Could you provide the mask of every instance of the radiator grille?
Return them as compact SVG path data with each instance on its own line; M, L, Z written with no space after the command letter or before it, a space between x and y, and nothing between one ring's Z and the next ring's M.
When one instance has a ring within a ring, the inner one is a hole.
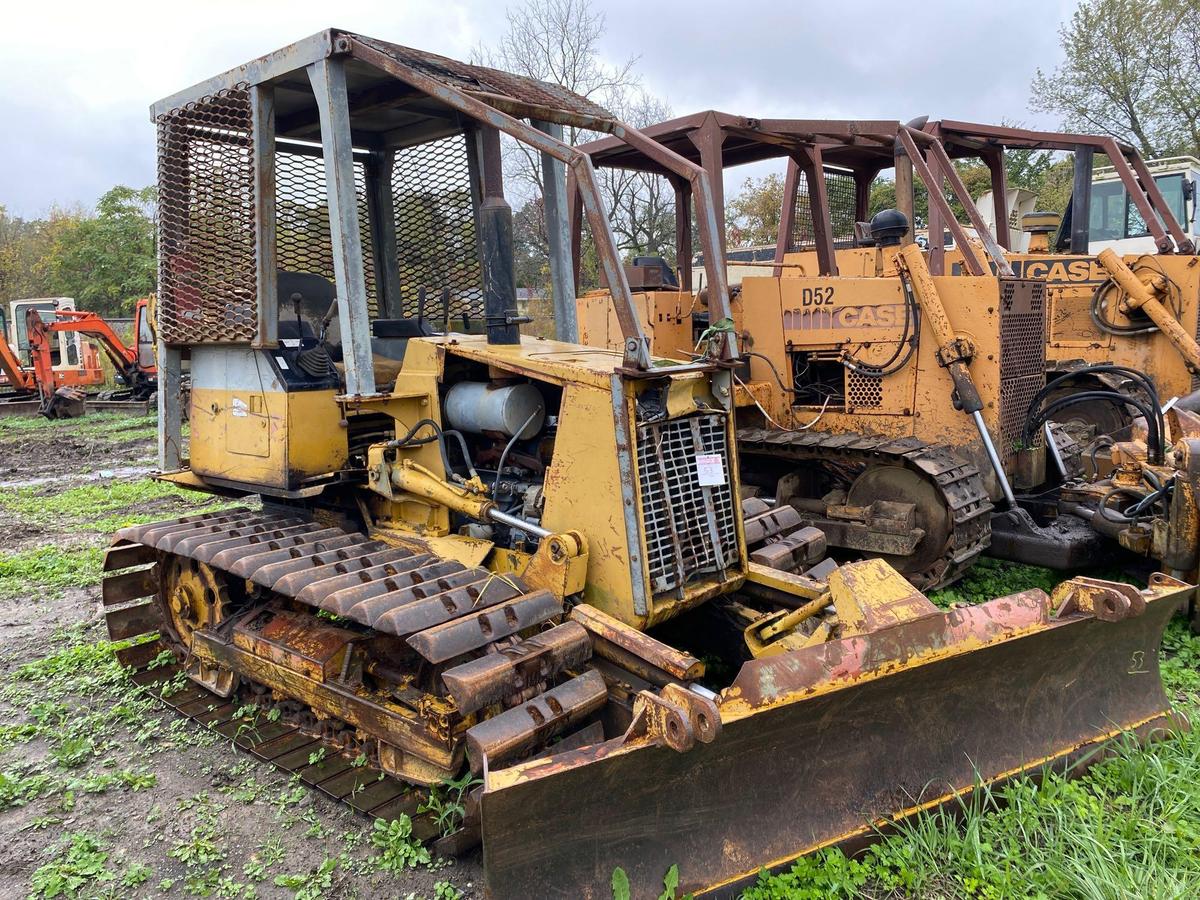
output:
M723 415L709 413L638 426L637 449L640 497L645 529L646 552L652 594L680 589L696 576L723 571L737 564L739 551L725 419ZM719 456L724 474L722 485L701 486L697 456L702 454Z
M1046 295L1044 281L1000 279L1000 454L1006 458L1019 448L1031 400L1045 384ZM1040 447L1040 432L1036 439Z
M243 85L218 93L160 116L157 121L159 249L158 320L163 338L170 343L250 342L257 329L257 282L255 252L255 212L251 144L251 108L249 92Z

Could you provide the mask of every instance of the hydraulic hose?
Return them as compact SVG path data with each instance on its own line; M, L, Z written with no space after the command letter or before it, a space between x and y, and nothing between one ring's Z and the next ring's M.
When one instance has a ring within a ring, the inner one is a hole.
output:
M1159 396L1153 382L1144 374L1132 368L1110 364L1095 364L1076 369L1052 379L1035 395L1030 404L1030 421L1033 420L1034 412L1055 388L1064 383L1083 376L1102 374L1115 374L1130 379L1138 384L1153 409L1157 424L1160 443L1166 432L1165 422L1162 414Z
M1127 404L1135 407L1145 417L1148 427L1148 454L1152 463L1161 464L1163 457L1162 435L1159 429L1159 420L1146 403L1112 391L1096 391L1082 392L1065 397L1051 403L1027 420L1024 432L1025 442L1032 442L1034 433L1042 423L1048 419L1052 413L1069 406L1091 400L1101 400L1117 404Z
M445 441L445 436L451 436L456 439L459 445L470 476L474 479L477 475L465 439L459 431L451 429L443 429L433 419L423 418L411 427L404 437L388 442L386 446L396 448L419 446L437 440L443 464L448 475L452 475L453 469L450 463ZM423 427L428 427L432 429L434 434L428 437L418 439L413 436Z

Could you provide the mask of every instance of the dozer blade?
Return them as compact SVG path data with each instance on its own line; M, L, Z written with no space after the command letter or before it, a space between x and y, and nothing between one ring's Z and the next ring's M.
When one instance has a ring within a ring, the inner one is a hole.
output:
M1176 726L1159 677L1158 650L1168 619L1194 588L1157 575L1138 603L1112 589L1101 599L1083 582L1070 596L1029 591L972 607L923 613L919 618L867 633L748 662L720 699L721 731L715 740L680 754L657 743L612 740L489 772L481 801L483 844L490 897L609 897L613 868L625 869L636 897L657 896L670 865L681 869L680 892L727 897L754 879L760 867L776 867L823 846L860 841L891 821L949 801L978 784L1081 760L1096 746L1128 730L1143 738Z

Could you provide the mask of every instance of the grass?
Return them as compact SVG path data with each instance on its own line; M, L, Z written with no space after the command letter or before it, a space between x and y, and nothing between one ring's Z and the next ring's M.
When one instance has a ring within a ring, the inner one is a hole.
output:
M83 526L91 531L108 532L127 525L169 517L162 512L146 514L135 512L135 508L162 501L171 501L173 505L183 505L190 512L226 502L210 495L182 489L170 483L147 479L102 481L79 485L50 494L41 486L22 487L0 493L0 510L31 524L60 527Z
M0 553L0 600L28 597L32 599L59 596L67 588L92 586L100 583L104 551L100 547L82 546L67 548L47 546L12 554Z
M171 750L193 767L198 748L229 741L178 717L155 714L161 707L135 686L113 652L125 644L94 640L94 632L74 627L53 634L54 652L11 669L0 683L0 813L29 806L26 828L45 831L44 848L29 884L30 898L101 898L105 900L145 895L144 887L154 883L169 896L252 898L262 893L313 900L346 895L348 879L378 887L381 879L396 886L389 895L406 896L399 886L413 869L442 866L414 836L409 817L369 825L344 817L343 851L333 844L330 815L314 806L314 795L305 785L227 747L227 762L201 771L214 776L212 794L207 788L170 806L165 814L157 804L145 820L173 822L161 837L141 845L140 855L157 850L157 856L134 860L121 832L79 814L84 798L97 795L105 810L128 809L124 796L157 790L155 757ZM275 829L257 847L232 841L227 824L240 806L274 807ZM321 850L317 863L298 865L293 851L311 841ZM449 881L434 885L435 900L459 900L463 895Z
M121 443L143 438L152 439L157 435L157 423L153 416L134 417L120 412L100 412L88 414L79 419L51 420L38 415L20 416L8 416L0 418L0 438L36 433L46 433L48 437L55 433L68 433L77 436L106 438Z

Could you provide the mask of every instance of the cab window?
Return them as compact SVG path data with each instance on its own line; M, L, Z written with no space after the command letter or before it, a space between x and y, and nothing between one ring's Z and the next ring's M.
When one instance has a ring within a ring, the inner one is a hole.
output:
M1119 240L1125 236L1124 232L1126 223L1126 195L1123 187L1118 181L1093 184L1092 189L1089 228L1090 240Z

